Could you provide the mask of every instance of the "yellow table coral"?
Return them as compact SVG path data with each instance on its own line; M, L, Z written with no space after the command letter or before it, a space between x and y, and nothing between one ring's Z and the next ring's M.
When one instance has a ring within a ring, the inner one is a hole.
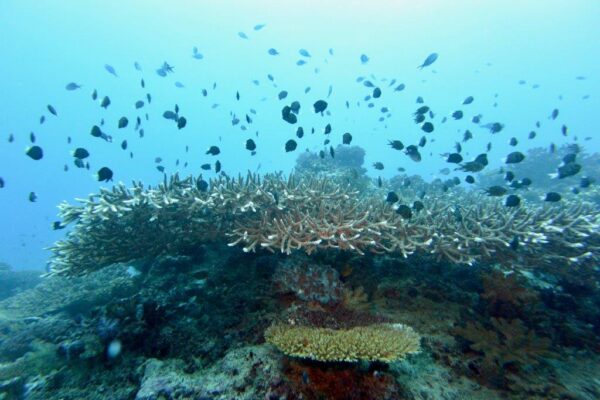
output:
M325 362L340 362L372 361L391 362L404 358L408 354L420 352L420 336L411 328L402 324L378 324L342 330L280 324L276 324L268 328L265 332L266 342L274 345L286 354L290 356L302 357Z

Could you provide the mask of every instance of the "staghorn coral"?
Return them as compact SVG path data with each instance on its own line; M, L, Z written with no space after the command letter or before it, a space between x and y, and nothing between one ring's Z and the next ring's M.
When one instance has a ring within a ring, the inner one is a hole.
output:
M471 193L434 193L423 198L427 208L405 221L375 193L361 195L352 185L330 179L291 175L287 180L280 174L257 175L249 174L244 178L221 177L210 182L209 188L203 191L203 180L192 177L181 179L176 174L155 188L146 188L139 182L129 189L121 184L85 199L77 199L82 204L75 206L63 203L58 207L64 224L75 223L74 229L52 247L53 256L50 263L51 274L79 275L113 263L168 254L180 254L195 248L205 241L229 239L229 246L241 245L244 252L253 252L259 249L289 254L298 249L310 254L321 249L337 249L361 254L392 252L407 257L416 252L431 253L439 259L468 264L494 259L507 264L518 262L521 266L563 263L582 263L598 260L600 215L592 205L579 203L540 207L523 205L517 208L505 208L499 200ZM510 245L515 237L520 238L517 252Z
M392 362L403 358L408 354L420 352L420 336L409 327L401 324L377 324L340 330L302 326L274 324L265 331L265 338L267 342L274 345L289 356L302 357L325 362L336 362L343 361L347 362L366 361Z

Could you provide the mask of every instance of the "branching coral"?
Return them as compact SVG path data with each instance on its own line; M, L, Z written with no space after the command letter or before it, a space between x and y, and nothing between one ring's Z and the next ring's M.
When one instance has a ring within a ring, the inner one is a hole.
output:
M52 248L51 273L80 274L113 263L138 258L181 253L204 242L228 237L230 246L242 245L245 252L261 249L289 254L298 249L310 254L320 249L339 249L360 254L394 252L406 257L415 252L425 252L453 262L471 264L479 260L494 259L509 263L518 259L523 264L567 262L580 263L598 259L600 215L591 205L577 204L538 208L525 205L512 209L503 206L500 201L473 194L456 194L434 193L423 198L426 208L407 220L399 216L392 207L375 194L362 195L350 185L331 179L291 176L286 180L279 174L260 176L249 174L244 178L220 177L209 184L193 177L182 179L175 175L155 188L146 188L138 182L130 190L121 184L85 199L79 199L79 207L64 203L59 206L64 225L75 221L75 226L66 239L58 242ZM511 245L516 237L519 242L518 252Z
M510 322L504 319L491 318L492 329L487 329L479 323L470 323L463 327L456 328L456 333L471 343L470 348L478 352L483 353L485 365L489 367L503 367L509 364L514 363L521 365L527 365L536 364L542 358L550 355L550 339L537 336L534 331L527 328L521 320L515 319Z
M343 361L347 362L366 361L392 362L403 358L408 354L420 352L420 336L409 327L401 324L383 324L364 326L343 330L278 324L269 327L265 333L266 342L274 345L286 354L291 356L302 357L320 361L330 362Z

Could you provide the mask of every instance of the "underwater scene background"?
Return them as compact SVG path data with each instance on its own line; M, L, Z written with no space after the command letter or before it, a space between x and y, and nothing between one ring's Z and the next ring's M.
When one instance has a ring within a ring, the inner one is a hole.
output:
M600 312L599 263L600 93L600 3L593 1L419 1L103 1L7 1L0 9L0 220L0 399L600 399Z

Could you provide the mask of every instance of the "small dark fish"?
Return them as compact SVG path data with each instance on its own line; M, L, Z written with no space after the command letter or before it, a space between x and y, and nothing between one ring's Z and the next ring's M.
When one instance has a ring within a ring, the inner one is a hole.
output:
M30 157L32 159L37 161L43 158L43 149L39 146L35 145L30 147L26 150L26 155Z
M418 114L414 117L414 121L417 125L418 124L422 123L425 119L426 118L424 114Z
M84 162L80 159L76 159L75 158L74 163L77 168L83 168L85 167Z
M580 181L580 187L583 188L587 188L595 181L593 178L587 177L582 177Z
M283 106L285 107L282 110L282 119L287 122L291 124L295 124L297 122L297 118L295 114L292 111L291 107L287 106Z
M57 116L57 112L55 108L51 105L47 105L47 108L49 112L55 116Z
M152 99L151 96L150 92L149 94L148 92L146 95L147 102L150 104Z
M453 153L449 155L446 161L446 162L450 163L454 163L457 164L463 161L463 157L458 153Z
M377 184L379 188L381 188L383 184L382 178L379 176L378 175Z
M405 219L410 219L412 216L412 212L410 207L402 204L401 206L400 204L396 210L396 213Z
M427 57L424 61L420 66L417 67L420 69L422 69L433 64L437 59L438 58L438 54L436 53L431 53L431 54L427 56Z
M268 50L268 54L274 56L279 55L279 53L275 48L271 48Z
M373 89L372 96L374 98L379 98L381 96L382 92L380 88L377 87Z
M128 146L128 144L127 140L123 140L121 144L121 148L124 150L126 150Z
M66 90L69 91L73 91L81 88L82 86L74 82L69 82L65 87Z
M201 165L201 169L206 170L210 170L211 168L211 164L207 163Z
M36 141L36 137L34 133L32 131L30 134L30 141L31 143L35 143Z
M470 184L476 183L475 182L475 180L473 176L471 175L467 175L465 178L465 182L469 183Z
M557 173L552 175L553 177L557 177L561 179L575 175L581 171L581 165L574 162L572 162L559 167Z
M325 152L322 150L320 150L319 153L319 157L322 159L326 158L325 157Z
M298 138L302 138L304 135L304 131L302 127L298 127L297 132L296 130L296 135Z
M518 207L521 202L521 198L518 196L514 194L509 194L504 201L504 205L507 207Z
M418 150L417 146L413 145L409 145L406 149L406 153L411 159L412 160L416 162L420 162L421 160L421 155Z
M1 176L0 178L0 189L5 187L5 182L3 178Z
M516 164L521 162L525 159L525 155L522 153L518 151L509 154L503 161L507 164Z
M111 74L116 77L118 77L118 76L114 67L108 64L105 64L104 69Z
M332 129L330 124L328 123L325 128L324 133L325 135L326 133L326 135L331 133Z
M176 121L178 119L178 115L175 112L168 110L163 113L163 117L166 119L172 120Z
M247 39L245 40L249 39L246 33L240 31L239 33L238 31L238 36L243 39Z
M300 55L304 57L311 57L310 53L305 49L300 49L299 52Z
M424 147L426 145L427 141L426 137L424 136L422 136L419 142L418 146L420 147Z
M484 191L488 196L492 196L496 197L498 196L502 196L506 194L507 190L504 186L492 186L484 190Z
M215 173L217 173L217 174L221 171L222 165L218 159L215 163Z
M562 160L563 164L568 164L576 161L577 153L569 153L564 156Z
M11 143L15 142L14 141L14 136L11 132L11 134L9 134L8 138L8 142Z
M456 152L459 153L462 151L462 145L458 142L456 142L455 145Z
M360 60L362 64L366 64L369 60L369 57L367 55L363 54L360 56Z
M331 145L329 151L331 157L334 158L335 158L335 152L333 147Z
M421 127L422 130L427 133L430 133L434 131L434 125L430 122L425 122Z
M141 87L144 88L145 88L145 82L143 78L142 78L140 82Z
M344 133L342 138L343 140L343 144L348 145L350 145L352 140L352 136L349 132L345 132L347 133Z
M568 134L568 129L566 125L562 125L561 130L562 135L566 137Z
M93 101L94 99L94 101L97 100L98 94L96 89L95 88L91 95Z
M374 164L373 162L373 167L378 170L383 170L384 168L384 167L383 163L379 162L375 162Z
M285 150L286 152L290 152L294 151L297 147L297 143L292 138L285 143Z
M37 198L37 196L35 192L30 192L28 196L28 200L31 202L36 202Z
M144 107L145 102L141 100L137 100L139 101L136 101L135 106L136 109L140 109L140 108Z
M296 64L297 66L301 66L306 64L306 61L301 59L297 61Z
M543 201L550 202L557 202L561 200L562 198L560 194L555 192L547 192L545 196L541 196L541 198Z
M199 52L199 50L195 45L192 50L192 53L193 51L192 57L198 60L202 60L204 58L203 54Z
M182 116L177 119L177 127L178 129L182 129L186 126L187 122L187 119L184 117Z
M399 84L394 90L395 92L404 90L406 87L406 85L402 83L403 84Z
M512 137L509 142L509 145L514 147L515 146L518 144L518 140L514 137Z
M120 129L124 128L128 126L128 119L125 117L121 117L118 122L118 128Z
M90 153L84 148L77 148L72 152L72 156L77 159L84 159L88 157L89 157Z
M484 169L485 165L479 162L475 161L470 161L461 165L460 169L463 171L470 172L478 172Z
M110 98L107 96L105 96L101 102L100 106L103 108L107 109L108 107L111 103Z
M253 29L256 31L259 31L263 29L266 25L265 23L260 23L262 24L256 24Z
M428 106L421 106L415 111L414 115L422 114L426 114L430 109Z
M370 88L374 88L375 86L372 82L368 80L364 80L363 83L364 86Z
M424 203L418 200L417 200L413 202L413 208L417 213L424 209Z
M138 71L142 71L142 68L140 64L138 63L140 62L135 61L134 64L134 68Z
M298 114L301 107L300 103L298 101L294 101L290 104L290 108L293 113L297 115Z
M107 167L103 167L98 170L97 175L97 180L100 181L109 182L107 181L112 181L113 175L113 171L109 168Z
M60 230L65 228L66 226L67 225L63 225L60 221L54 221L52 225L52 229L55 230Z
M482 117L481 115L477 115L473 117L472 118L472 122L478 124L480 123Z
M489 165L488 164L487 154L486 153L482 153L476 157L474 161L479 163L485 166Z
M395 140L391 141L388 141L388 145L394 149L395 150L402 150L404 149L404 145L403 144L400 140Z
M507 171L504 178L507 182L512 182L514 180L515 176L513 172L511 171Z
M559 113L559 110L558 109L554 109L551 113L550 117L553 121L554 120L558 117Z
M468 105L472 103L473 103L474 99L474 97L473 96L469 96L464 99L462 104L464 105Z
M452 113L452 117L456 120L459 120L463 118L463 112L460 110L458 110Z
M156 168L159 172L164 173L165 170L164 166L160 165L156 166Z
M528 135L528 139L534 139L536 137L536 133L535 131L531 131Z
M218 146L213 146L215 145L211 146L210 146L208 150L207 150L205 154L209 154L214 156L220 154L220 150Z
M253 139L247 139L245 146L246 149L250 151L252 151L256 150L256 145Z
M284 90L282 90L278 95L278 99L281 100L286 98L288 94L288 92Z
M326 101L322 100L319 100L313 104L315 113L321 113L322 116L323 114L323 110L324 112L328 105Z
M392 204L398 202L399 200L399 199L398 195L394 192L392 191L387 194L386 201Z
M504 127L504 125L498 122L493 122L495 123L489 123L485 125L481 126L489 130L491 134L499 133Z

